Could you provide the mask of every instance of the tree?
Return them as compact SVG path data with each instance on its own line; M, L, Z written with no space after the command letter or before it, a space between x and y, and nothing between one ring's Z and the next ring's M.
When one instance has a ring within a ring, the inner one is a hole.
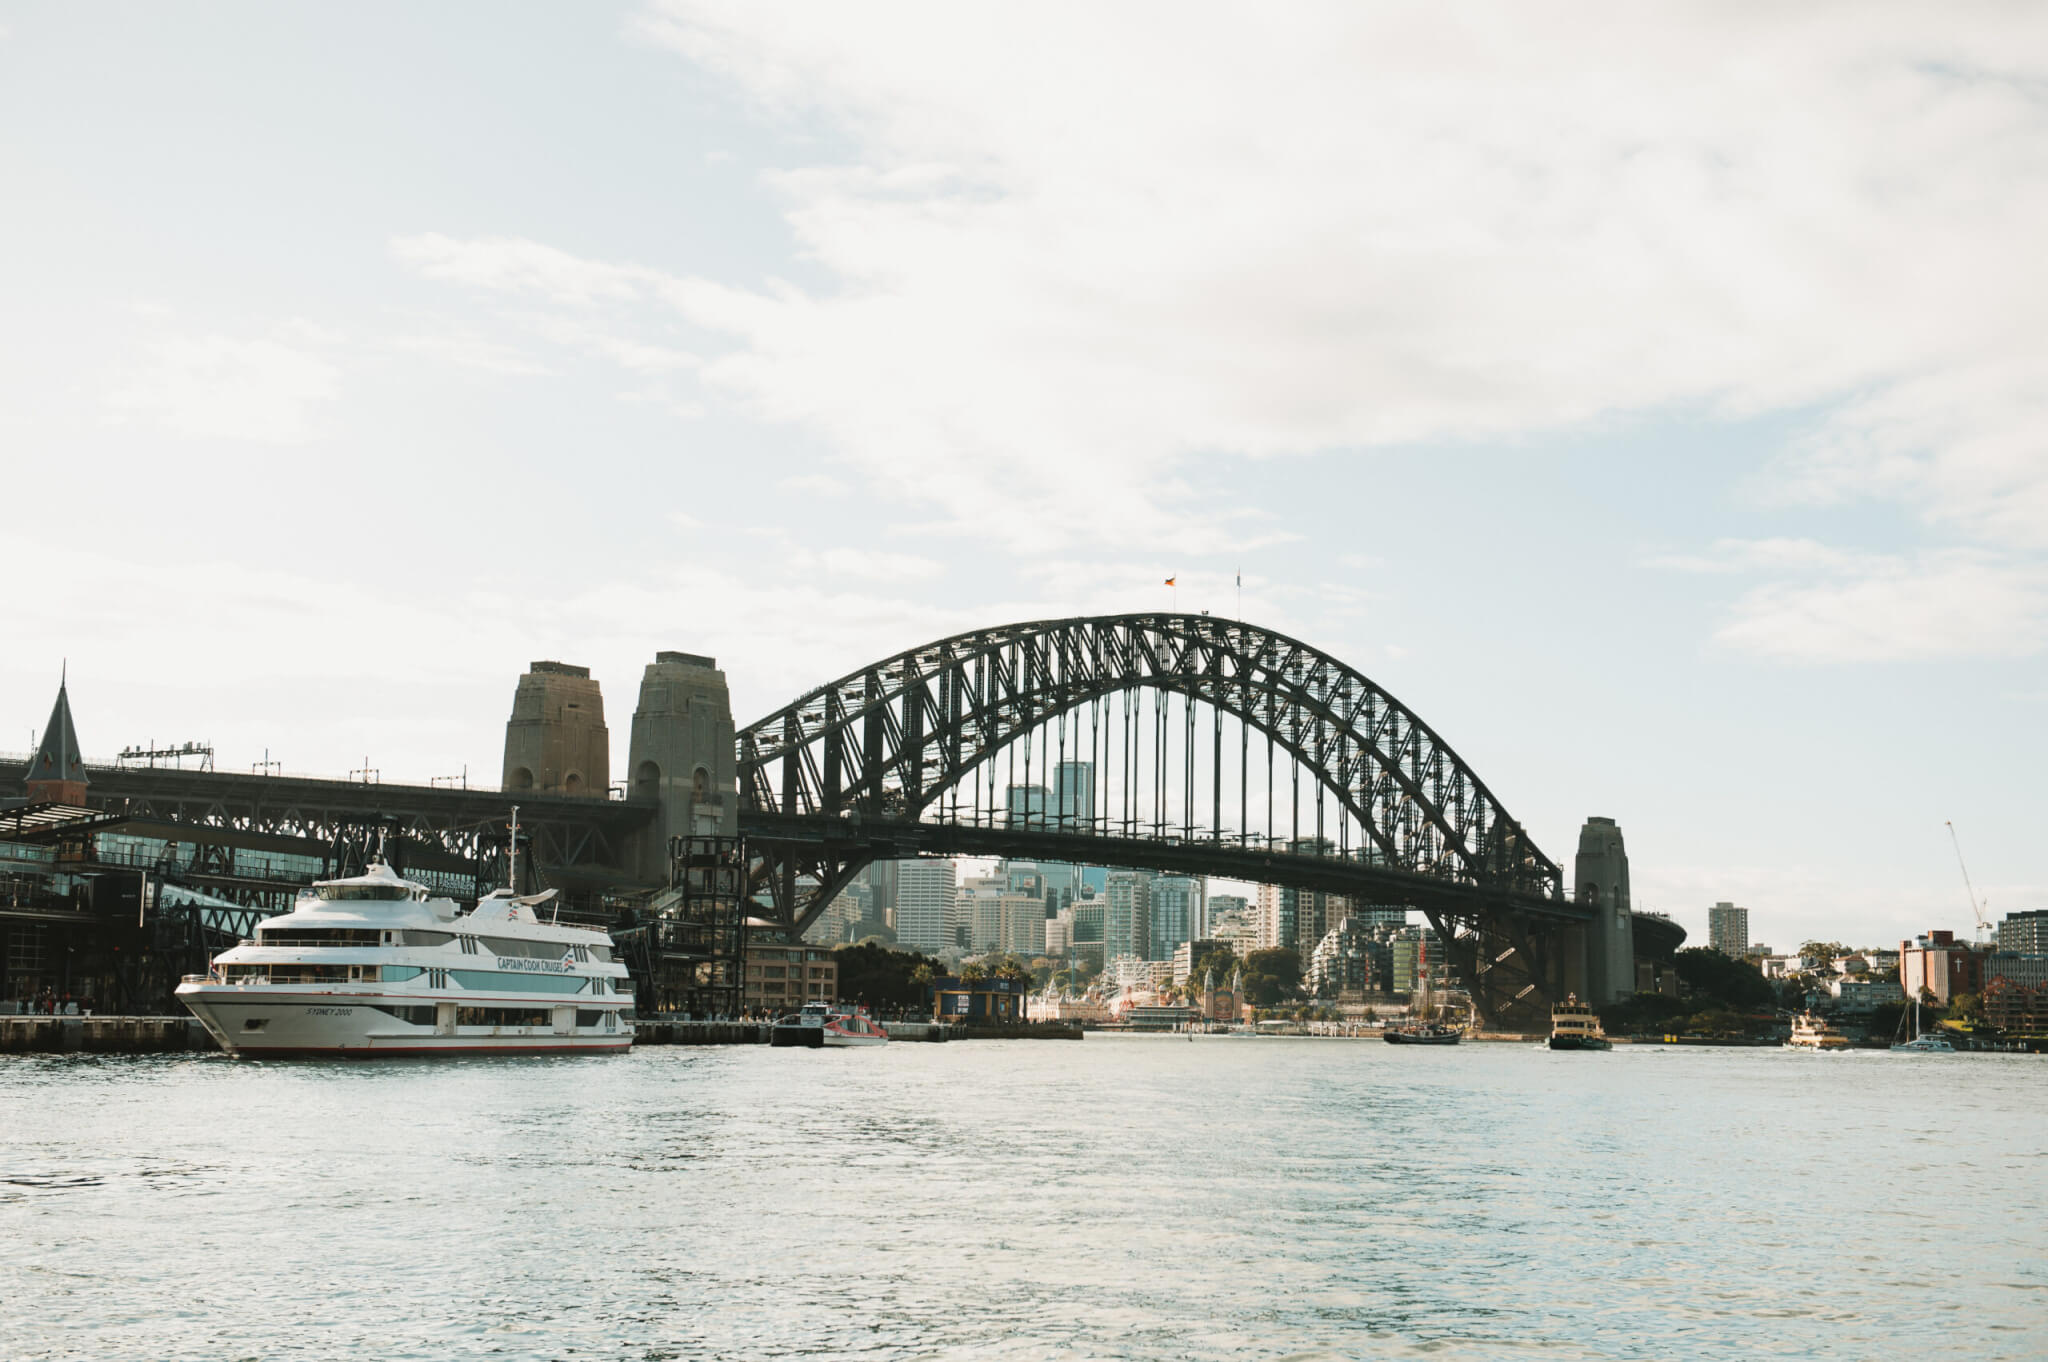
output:
M980 961L975 961L964 964L959 971L958 977L962 983L971 985L982 981L989 977L989 972L984 963Z
M1730 1009L1752 1009L1773 1007L1777 992L1752 963L1732 959L1706 946L1679 950L1674 958L1674 969L1693 996L1695 1004L1716 1003Z
M940 971L938 962L917 952L898 950L872 940L838 948L833 954L838 967L838 996L841 1001L863 1002L876 1007L921 1008L928 1002L929 983Z
M1294 950L1282 947L1254 951L1244 960L1246 999L1257 1006L1272 1006L1298 992L1301 978L1300 959Z
M1214 972L1218 987L1227 987L1239 962L1229 944L1217 942L1207 945L1192 956L1188 984L1189 991L1200 991L1207 973Z

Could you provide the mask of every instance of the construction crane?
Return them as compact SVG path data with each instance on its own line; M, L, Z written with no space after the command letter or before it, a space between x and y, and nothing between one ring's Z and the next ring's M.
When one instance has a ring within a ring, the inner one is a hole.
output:
M1975 894L1960 847L1960 842L1952 821L1947 821L1946 825L1950 833L1975 919L1977 933L1980 940L1990 935L1991 929L1982 906Z

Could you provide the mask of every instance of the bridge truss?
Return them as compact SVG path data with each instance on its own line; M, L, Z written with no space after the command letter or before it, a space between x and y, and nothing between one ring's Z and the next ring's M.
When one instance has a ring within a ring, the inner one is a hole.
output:
M1487 1016L1548 996L1560 974L1553 941L1591 915L1565 898L1561 873L1435 730L1366 676L1329 655L1270 629L1204 615L1148 614L1038 621L956 635L889 657L822 687L737 733L742 832L749 838L755 891L794 930L806 928L867 862L907 855L1001 855L1214 874L1348 895L1354 903L1416 907L1434 924Z

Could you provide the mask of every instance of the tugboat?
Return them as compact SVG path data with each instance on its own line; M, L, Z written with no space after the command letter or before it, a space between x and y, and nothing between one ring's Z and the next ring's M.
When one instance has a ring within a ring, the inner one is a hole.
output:
M1826 1020L1810 1012L1803 1012L1793 1019L1791 1034L1786 1047L1797 1050L1828 1051L1848 1048L1849 1042L1847 1038L1832 1028Z
M1579 1003L1573 992L1564 1003L1556 1004L1551 1012L1553 1029L1548 1044L1549 1049L1557 1051L1605 1051L1612 1049L1612 1043L1605 1035L1598 1018L1590 1006Z
M777 1021L770 1030L770 1046L819 1048L884 1045L889 1042L888 1033L861 1007L834 1003L812 1002L806 1004L800 1013L787 1015Z

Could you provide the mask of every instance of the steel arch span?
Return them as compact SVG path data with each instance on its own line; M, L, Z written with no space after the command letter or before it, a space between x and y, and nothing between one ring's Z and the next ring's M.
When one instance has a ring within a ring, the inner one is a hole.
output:
M1037 621L959 634L881 660L813 691L737 733L741 827L754 851L756 883L782 920L802 930L869 859L920 854L1002 854L1215 873L1307 888L1346 889L1380 903L1408 902L1424 910L1483 972L1492 956L1523 954L1522 979L1543 983L1526 925L1539 917L1566 924L1585 920L1585 910L1564 901L1561 869L1535 846L1480 778L1429 725L1363 673L1297 639L1255 625L1203 615L1144 614ZM1212 826L1189 837L1155 819L1148 833L1131 822L1028 809L972 829L946 817L946 802L975 771L1034 732L1103 698L1144 689L1177 695L1230 715L1296 761L1364 833L1357 851L1303 857L1276 850L1270 829L1262 842Z

